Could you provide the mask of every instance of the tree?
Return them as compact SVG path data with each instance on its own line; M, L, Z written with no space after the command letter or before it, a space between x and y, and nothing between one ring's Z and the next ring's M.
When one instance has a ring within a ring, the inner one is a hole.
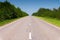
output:
M34 16L39 16L44 17L48 17L60 19L60 7L57 9L53 8L53 10L44 8L40 8L37 12L32 14Z
M17 8L9 2L7 0L4 2L0 2L0 21L7 20L8 19L12 19L20 17L28 16L28 14L27 13L22 11L19 7Z

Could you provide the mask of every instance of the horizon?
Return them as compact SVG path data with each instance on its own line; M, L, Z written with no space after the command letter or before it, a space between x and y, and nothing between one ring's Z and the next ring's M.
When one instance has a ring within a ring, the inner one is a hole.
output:
M35 12L39 10L41 8L50 8L48 9L58 8L60 5L60 0L18 0L20 1L16 0L8 0L8 2L9 2L17 7L21 8L21 10L22 10L29 14L30 15ZM4 2L6 0L0 0L0 2Z

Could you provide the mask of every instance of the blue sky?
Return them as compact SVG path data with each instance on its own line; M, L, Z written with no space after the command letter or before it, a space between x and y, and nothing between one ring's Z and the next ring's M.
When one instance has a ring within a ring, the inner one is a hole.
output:
M54 8L58 8L60 5L60 0L8 0L9 2L13 4L17 7L19 7L24 11L31 15L32 13L38 11L39 8L47 8L51 9ZM0 0L1 1L6 1L4 0Z

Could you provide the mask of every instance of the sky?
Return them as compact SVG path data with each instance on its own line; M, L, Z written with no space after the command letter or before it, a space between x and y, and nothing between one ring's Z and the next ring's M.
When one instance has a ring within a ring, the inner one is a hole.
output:
M12 5L13 3L16 7L20 7L21 9L22 10L26 12L30 15L35 12L36 12L41 8L50 8L48 9L58 8L60 5L60 0L8 0ZM0 1L0 2L3 1L2 2L6 0L1 0Z

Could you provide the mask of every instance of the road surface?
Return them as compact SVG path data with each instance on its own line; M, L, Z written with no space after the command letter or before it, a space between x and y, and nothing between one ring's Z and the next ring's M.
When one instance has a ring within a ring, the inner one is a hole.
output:
M54 26L49 24L45 22L44 21L32 16L29 16L22 18L15 21L11 23L5 25L0 28L0 40L56 40L60 40L60 29L55 27ZM30 37L30 39L28 38ZM30 36L29 35L30 33Z

